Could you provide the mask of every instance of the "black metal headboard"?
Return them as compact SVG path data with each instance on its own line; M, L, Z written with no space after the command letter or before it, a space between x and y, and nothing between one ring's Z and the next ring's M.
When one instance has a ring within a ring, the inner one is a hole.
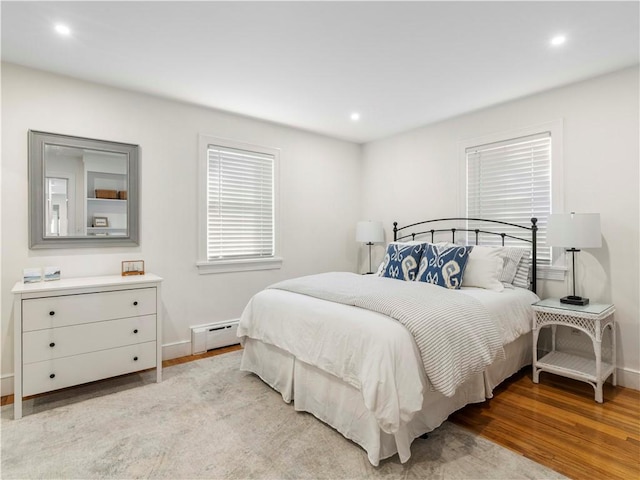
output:
M451 232L452 236L451 240L454 244L456 232L467 232L475 234L475 244L479 245L479 235L482 234L501 236L503 247L505 238L509 238L532 244L532 268L530 289L536 294L537 288L537 218L531 218L531 226L526 226L494 220L471 218L454 217L456 218L448 218L428 220L414 223L406 226L398 227L397 221L393 223L394 241L410 238L414 241L416 236L431 234L431 241L434 242L434 234L440 232ZM404 235L399 235L400 231L427 224L439 222L459 222L461 221L486 222L492 224L504 225L521 229L527 230L531 232L531 238L519 237L501 232L476 229L459 228L455 227L449 228L433 228L409 233Z

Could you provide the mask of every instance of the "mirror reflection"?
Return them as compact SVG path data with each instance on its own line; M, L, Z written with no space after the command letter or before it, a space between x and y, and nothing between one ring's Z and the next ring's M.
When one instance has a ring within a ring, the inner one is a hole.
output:
M44 150L46 201L45 236L127 236L127 183L128 160L125 154L99 151L73 147L45 144Z
M138 155L139 147L135 145L54 134L42 132L29 131L29 156L30 248L54 248L137 245L139 236L138 228Z
M64 178L46 177L46 184L47 211L46 220L46 236L65 236L69 234L69 228L74 229L73 224L69 226L68 197L68 179ZM73 219L73 213L71 215Z

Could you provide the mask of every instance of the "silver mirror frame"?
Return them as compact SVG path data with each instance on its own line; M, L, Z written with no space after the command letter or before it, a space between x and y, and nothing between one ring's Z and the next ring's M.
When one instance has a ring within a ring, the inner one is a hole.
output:
M30 130L28 134L29 182L29 249L92 247L122 247L139 245L139 146L131 144L76 137ZM128 160L127 183L128 188L127 207L127 235L123 236L105 237L73 236L63 237L47 237L44 230L45 198L45 164L44 153L46 144L56 145L114 153L125 154Z

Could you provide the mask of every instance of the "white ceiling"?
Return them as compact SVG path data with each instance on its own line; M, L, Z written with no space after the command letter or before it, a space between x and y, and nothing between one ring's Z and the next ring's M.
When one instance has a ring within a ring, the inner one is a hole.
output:
M10 2L2 1L2 60L110 85L175 99L293 126L361 143L635 64L639 61L639 2ZM72 36L63 38L52 30L55 22L65 23L72 29ZM568 37L564 46L551 48L548 41L559 32ZM348 118L354 110L362 115L357 123Z

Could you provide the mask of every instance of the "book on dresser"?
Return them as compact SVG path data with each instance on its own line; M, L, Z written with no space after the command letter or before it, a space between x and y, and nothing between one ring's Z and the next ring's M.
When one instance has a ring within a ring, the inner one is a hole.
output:
M151 368L156 368L156 381L162 380L161 278L152 274L124 277L120 275L68 278L54 282L30 283L17 282L12 291L14 298L14 347L15 363L14 386L14 419L22 418L22 401L24 397Z

